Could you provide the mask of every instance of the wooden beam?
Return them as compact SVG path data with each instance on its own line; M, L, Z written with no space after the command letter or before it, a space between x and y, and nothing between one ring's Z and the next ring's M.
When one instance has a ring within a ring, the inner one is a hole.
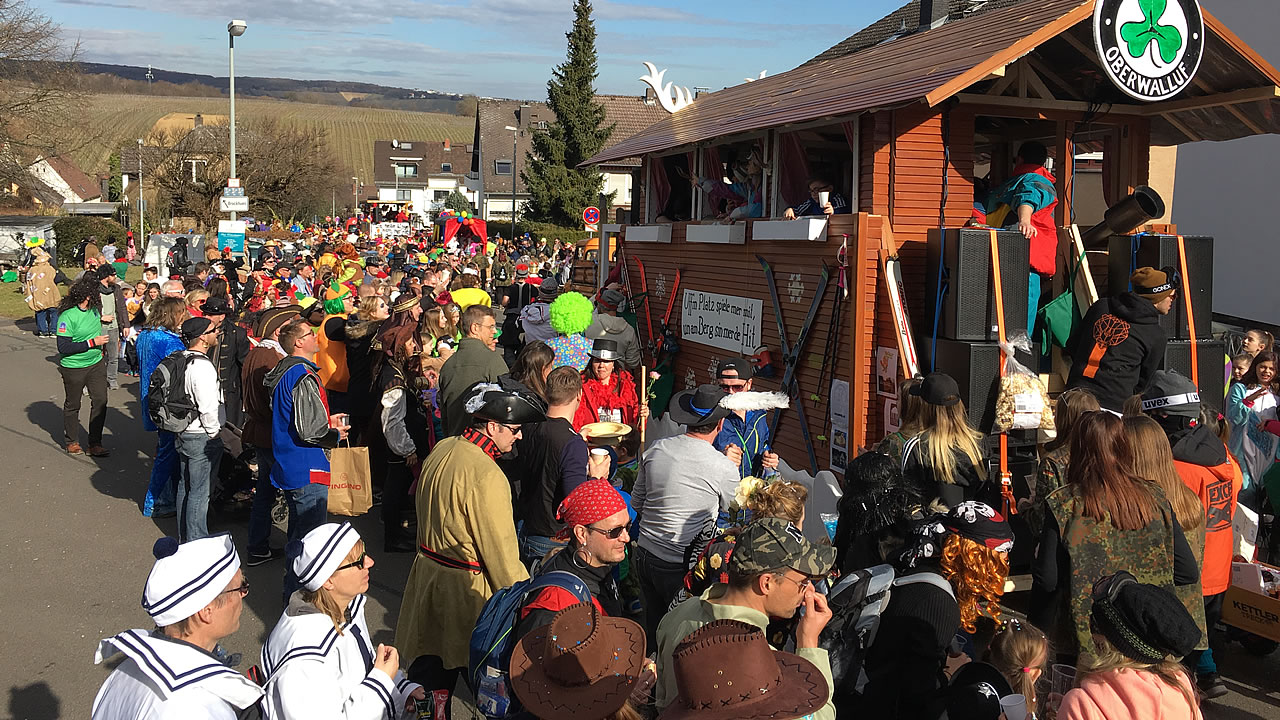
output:
M1274 85L1258 87L1176 100L1153 103L1140 109L1138 114L1166 116L1170 113L1221 107L1244 103L1267 100L1274 100L1280 97L1280 86Z
M1221 22L1205 9L1201 8L1202 16L1205 26L1221 39L1225 44L1260 71L1275 84L1280 85L1280 72Z
M981 104L1022 109L1030 112L1051 110L1084 113L1094 111L1095 115L1143 115L1148 113L1144 108L1127 105L1113 105L1103 112L1098 113L1098 106L1086 102L1070 100L1044 100L961 93L955 96L964 104Z
M1268 134L1262 128L1251 120L1234 105L1228 105L1225 109L1240 122L1256 134L1261 135ZM1195 86L1207 92L1212 92L1212 88L1203 79L1197 77L1192 81Z
M1005 73L1002 79L993 84L986 94L992 96L998 96L1003 95L1017 78L1016 64L1013 71Z
M1092 16L1094 7L1092 2L1084 2L1060 17L1031 32L1001 51L944 84L926 96L927 104L932 107L973 85L989 75L995 68L1005 65L1029 53L1040 45ZM1005 27L1004 32L1016 32L1015 28Z
M1093 60L1097 61L1097 53L1095 48L1086 45L1081 41L1069 32L1064 32L1058 36L1064 40L1079 52L1087 58Z
M1193 132L1185 125L1176 119L1172 114L1167 113L1163 113L1159 116L1182 133L1192 142L1197 142L1203 139Z
M1029 54L1025 59L1041 76L1057 85L1062 90L1066 92L1070 99L1079 100L1081 99L1075 91L1074 87L1068 83L1055 73L1045 64L1033 56Z
M1021 73L1032 90L1034 90L1043 100L1055 100L1057 99L1030 64L1026 62L1022 68Z

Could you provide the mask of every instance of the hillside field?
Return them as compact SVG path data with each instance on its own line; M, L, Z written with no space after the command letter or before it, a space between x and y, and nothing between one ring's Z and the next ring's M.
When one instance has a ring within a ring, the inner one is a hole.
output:
M372 186L373 167L372 148L374 140L404 139L427 142L448 139L452 142L467 143L473 140L474 118L445 114L347 107L253 98L237 98L237 114L239 122L268 115L288 124L324 128L340 165L348 167L368 186ZM70 152L71 158L90 176L107 172L109 158L112 153L146 135L160 119L172 113L226 115L229 111L229 101L217 98L153 97L135 95L93 95L88 97L81 114L86 140Z

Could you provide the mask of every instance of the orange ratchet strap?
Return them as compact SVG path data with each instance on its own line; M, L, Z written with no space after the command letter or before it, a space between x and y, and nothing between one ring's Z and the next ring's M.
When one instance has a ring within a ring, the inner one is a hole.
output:
M998 336L1001 347L1000 377L1005 378L1005 352L1003 348L1007 341L1003 302L1003 295L998 243L996 230L989 230L997 320ZM1008 437L1006 432L999 433L1000 457L1001 494L1005 506L1004 511L1006 518L1017 513L1016 502L1012 489L1012 477L1008 467Z
M1181 234L1176 237L1182 277L1182 281L1180 290L1183 296L1187 315L1188 328L1190 337L1190 360L1192 380L1198 389L1199 383L1197 341L1194 318L1192 311L1192 303L1189 278L1184 239Z

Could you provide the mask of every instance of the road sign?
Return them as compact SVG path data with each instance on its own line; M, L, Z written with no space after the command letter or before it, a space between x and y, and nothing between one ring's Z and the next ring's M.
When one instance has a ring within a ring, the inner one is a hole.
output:
M590 232L598 232L598 225L590 224L584 224L584 230Z
M249 199L243 196L239 197L229 196L225 196L219 197L219 204L220 212L249 212Z
M227 185L228 188L237 188L241 187L239 178L228 178Z
M217 242L219 250L230 247L233 253L241 254L245 251L246 229L246 222L242 220L231 221L227 220L219 220Z
M583 213L583 219L585 224L590 225L596 225L600 220L600 213L599 209L593 206L590 206L585 209Z
M245 190L237 186L229 186L224 188L222 194L223 197L245 197L246 195Z

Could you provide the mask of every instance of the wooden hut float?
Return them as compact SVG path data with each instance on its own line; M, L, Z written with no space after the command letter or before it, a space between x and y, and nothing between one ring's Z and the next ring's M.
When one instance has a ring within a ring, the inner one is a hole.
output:
M635 180L635 223L617 227L634 291L640 290L635 257L644 263L653 320L657 324L682 271L670 325L680 329L686 290L761 300L760 343L770 349L779 375L757 381L758 388L775 389L783 367L774 312L758 257L766 258L776 275L789 343L794 341L815 293L824 261L834 272L846 248L848 297L836 318L830 316L838 292L834 276L797 365L799 390L821 470L883 438L887 397L877 396L876 348L898 348L879 250L889 234L902 260L907 304L920 346L928 339L934 308L926 308L926 239L931 228L960 226L971 216L976 178L1002 179L1020 142L1041 138L1055 161L1058 225L1091 225L1109 205L1150 181L1152 147L1280 132L1280 74L1206 11L1206 37L1199 70L1190 86L1171 100L1147 103L1132 99L1109 81L1102 69L1092 36L1093 0L993 0L976 13L952 10L945 23L926 14L917 32L897 33L922 3L916 1L794 70L707 95L584 163L595 164L629 156L645 158ZM713 203L684 179L683 174L717 177L753 148L769 163L763 175L764 218L728 224L716 223ZM676 387L711 382L720 359L754 352L745 340L737 350L696 341L683 336L676 361ZM809 174L829 178L855 211L829 220L780 220L785 209L804 200ZM774 446L794 468L810 466L795 412L787 413ZM1083 172L1073 172L1073 162L1091 152L1095 199L1083 198ZM843 446L833 448L832 414L849 422ZM850 391L832 407L830 379L848 382ZM660 215L675 213L676 222L656 222Z

